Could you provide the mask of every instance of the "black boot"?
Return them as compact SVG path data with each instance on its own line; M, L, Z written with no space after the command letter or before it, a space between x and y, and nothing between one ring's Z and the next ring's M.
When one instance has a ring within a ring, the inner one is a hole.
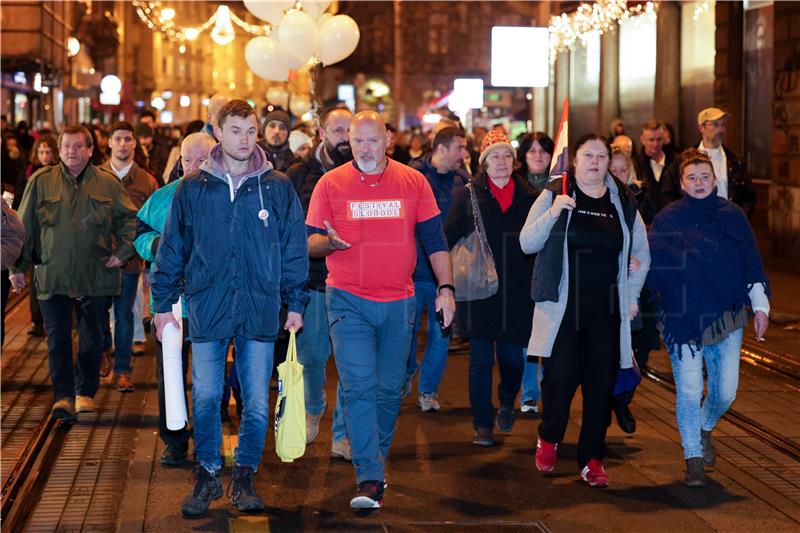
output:
M706 483L705 478L703 461L703 457L693 457L685 460L686 464L686 470L684 478L684 484L690 487L704 487Z
M196 480L192 492L182 503L181 509L184 516L201 516L206 513L212 500L219 499L223 494L223 490L219 473L220 472L212 473L199 464L196 469Z
M249 467L243 466L236 466L233 471L233 478L232 483L229 489L231 503L237 507L240 511L249 512L263 512L265 508L264 500L256 494L253 484L253 478L256 472Z
M631 434L636 431L636 421L628 405L616 407L615 411L619 427L626 433Z
M160 458L160 465L167 467L179 467L187 457L188 453L188 442L182 443L167 443L164 450Z

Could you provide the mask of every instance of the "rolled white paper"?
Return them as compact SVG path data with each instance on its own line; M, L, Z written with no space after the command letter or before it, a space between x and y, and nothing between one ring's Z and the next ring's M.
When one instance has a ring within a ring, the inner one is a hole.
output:
M176 328L173 324L167 324L162 333L162 346L166 415L166 424L168 429L174 431L183 429L188 421L187 407L184 398L184 389L182 359L183 336L182 327L182 309L180 299L173 305L172 313L180 327Z

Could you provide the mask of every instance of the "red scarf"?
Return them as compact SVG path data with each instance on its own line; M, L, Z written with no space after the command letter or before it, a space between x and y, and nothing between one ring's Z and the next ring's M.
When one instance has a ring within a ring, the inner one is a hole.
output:
M500 206L503 213L505 213L512 203L515 191L515 182L513 178L510 178L506 185L500 189L491 179L487 177L492 193Z

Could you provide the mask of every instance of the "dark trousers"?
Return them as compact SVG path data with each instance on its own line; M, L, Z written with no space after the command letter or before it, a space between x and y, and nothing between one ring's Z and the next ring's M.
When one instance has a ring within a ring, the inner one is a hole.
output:
M610 403L620 350L619 335L620 315L608 313L609 306L584 307L579 314L570 296L565 314L556 337L551 357L543 358L544 366L541 384L543 408L542 419L538 432L540 437L547 442L557 443L563 440L569 418L571 403L578 386L582 388L583 410L577 455L579 469L583 468L590 459L604 459L606 431L610 420Z
M159 407L159 435L161 439L166 445L173 444L187 444L189 439L192 435L192 431L188 426L179 430L173 431L168 429L166 425L166 414L164 376L163 365L163 350L162 343L157 340L155 333L155 324L153 324L153 337L155 341L156 351L156 373ZM188 320L183 317L183 327L184 337L182 349L182 357L184 401L188 406L186 391L187 372L190 369L188 360L190 345L188 338Z
M77 299L62 295L54 295L48 300L39 300L48 337L48 358L50 375L54 388L55 401L65 398L72 398L76 395L95 397L99 384L99 370L103 339L102 322L105 315L106 296L89 296ZM73 309L76 313L79 337L77 365L73 370L71 329Z
M36 289L33 272L32 269L30 274L29 295L29 305L32 324L43 327L43 320Z
M513 407L518 392L520 388L524 366L524 361L521 354L524 347L516 344L470 337L469 390L470 405L473 415L473 427L489 429L493 428L495 411L492 401L492 369L496 355L500 373L500 381L498 385L498 395L501 407Z

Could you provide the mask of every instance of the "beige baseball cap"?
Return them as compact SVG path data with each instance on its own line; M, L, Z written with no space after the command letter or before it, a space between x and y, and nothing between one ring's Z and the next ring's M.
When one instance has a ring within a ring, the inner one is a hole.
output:
M712 121L717 120L724 117L730 118L732 116L728 113L718 108L714 107L710 107L702 110L698 115L698 125L702 125L707 121Z

